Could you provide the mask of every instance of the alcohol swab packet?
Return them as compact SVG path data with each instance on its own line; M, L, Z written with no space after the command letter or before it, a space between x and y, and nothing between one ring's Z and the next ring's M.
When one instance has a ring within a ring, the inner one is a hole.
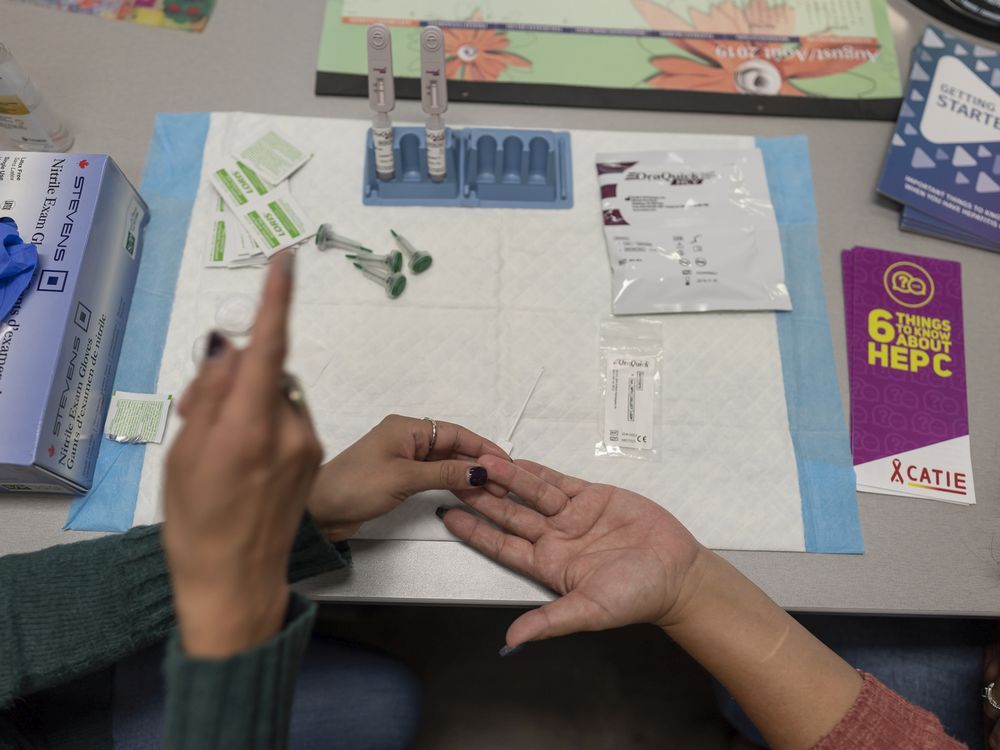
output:
M105 427L105 435L111 440L124 443L162 443L173 395L144 394L121 391L115 391L112 396Z
M213 215L212 230L206 246L205 266L216 268L237 268L265 264L268 259L259 249L243 226L226 206L220 195Z
M246 163L268 182L277 186L300 168L312 157L312 153L304 150L293 144L283 132L271 127L254 135L252 139L245 142L234 150L233 155L237 160Z
M212 171L210 180L227 206L237 217L258 247L269 258L279 251L300 243L314 234L316 225L311 222L302 208L295 200L286 184L271 187L249 166L243 162L230 160L221 164Z

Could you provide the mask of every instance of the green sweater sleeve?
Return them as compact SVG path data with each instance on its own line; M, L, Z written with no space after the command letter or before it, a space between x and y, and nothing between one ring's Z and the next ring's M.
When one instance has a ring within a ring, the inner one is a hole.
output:
M290 716L296 678L308 643L317 606L296 594L291 594L286 624L281 632L265 644L223 660L201 660L185 656L176 630L170 641L164 666L167 688L164 750L284 750L288 745Z
M160 542L160 526L137 527L124 534L53 547L38 552L0 557L0 710L17 698L51 687L103 668L167 636L175 621L168 573ZM293 582L345 566L351 561L346 544L331 545L307 516L298 531L289 567L289 580Z

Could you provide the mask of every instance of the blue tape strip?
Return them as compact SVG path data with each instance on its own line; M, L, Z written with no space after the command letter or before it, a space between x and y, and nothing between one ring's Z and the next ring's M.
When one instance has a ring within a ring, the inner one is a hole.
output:
M771 196L778 220L783 250L786 283L790 289L794 311L776 314L789 423L797 462L806 546L808 552L861 553L864 549L857 507L856 480L836 371L820 270L815 208L807 137L755 139L764 156Z
M114 389L144 393L154 393L171 313L177 277L193 205L200 180L202 154L210 122L208 113L157 115L140 192L150 208L150 221L145 232L143 253L115 380ZM101 447L90 492L74 501L65 528L95 531L126 531L132 524L146 446L118 444L105 439Z

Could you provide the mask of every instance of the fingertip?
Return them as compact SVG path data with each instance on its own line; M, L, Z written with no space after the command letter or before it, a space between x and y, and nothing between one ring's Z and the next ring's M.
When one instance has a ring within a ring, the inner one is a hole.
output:
M504 468L508 468L514 465L510 460L505 459L493 454L484 454L479 461L487 471L492 474L497 471L503 472Z
M296 256L296 252L293 247L281 252L281 269L287 277L293 277L294 275Z
M286 250L275 255L270 262L255 320L251 333L251 341L257 336L284 335L284 326L288 315L293 284L294 254ZM260 325L263 320L265 325Z
M505 635L505 644L512 650L519 649L529 642L534 640L538 634L530 622L535 618L537 610L533 609L525 613L516 619L509 627Z
M511 656L521 651L527 644L526 642L513 646L506 644L500 649L498 653L500 657L506 657Z
M514 461L508 453L508 452L492 441L484 440L483 445L484 450L483 455L493 455L508 462Z
M468 483L471 487L480 488L487 484L488 480L488 473L487 469L481 466L471 466L466 471L466 478Z
M295 253L293 249L289 248L278 253L271 259L268 277L268 282L285 285L289 283L294 276L295 258Z
M507 490L497 483L489 480L484 487L485 490L495 497L502 498L508 494Z
M456 507L440 506L435 512L450 532L464 541L469 535L470 527L470 523L474 523L475 519L468 513Z

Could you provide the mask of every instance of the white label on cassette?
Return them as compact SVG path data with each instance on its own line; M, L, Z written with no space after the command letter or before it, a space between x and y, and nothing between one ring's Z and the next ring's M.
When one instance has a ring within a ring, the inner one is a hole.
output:
M608 362L607 375L607 389L605 399L605 443L609 448L613 446L643 450L653 450L653 431L655 416L654 383L655 362L650 357L615 357Z

